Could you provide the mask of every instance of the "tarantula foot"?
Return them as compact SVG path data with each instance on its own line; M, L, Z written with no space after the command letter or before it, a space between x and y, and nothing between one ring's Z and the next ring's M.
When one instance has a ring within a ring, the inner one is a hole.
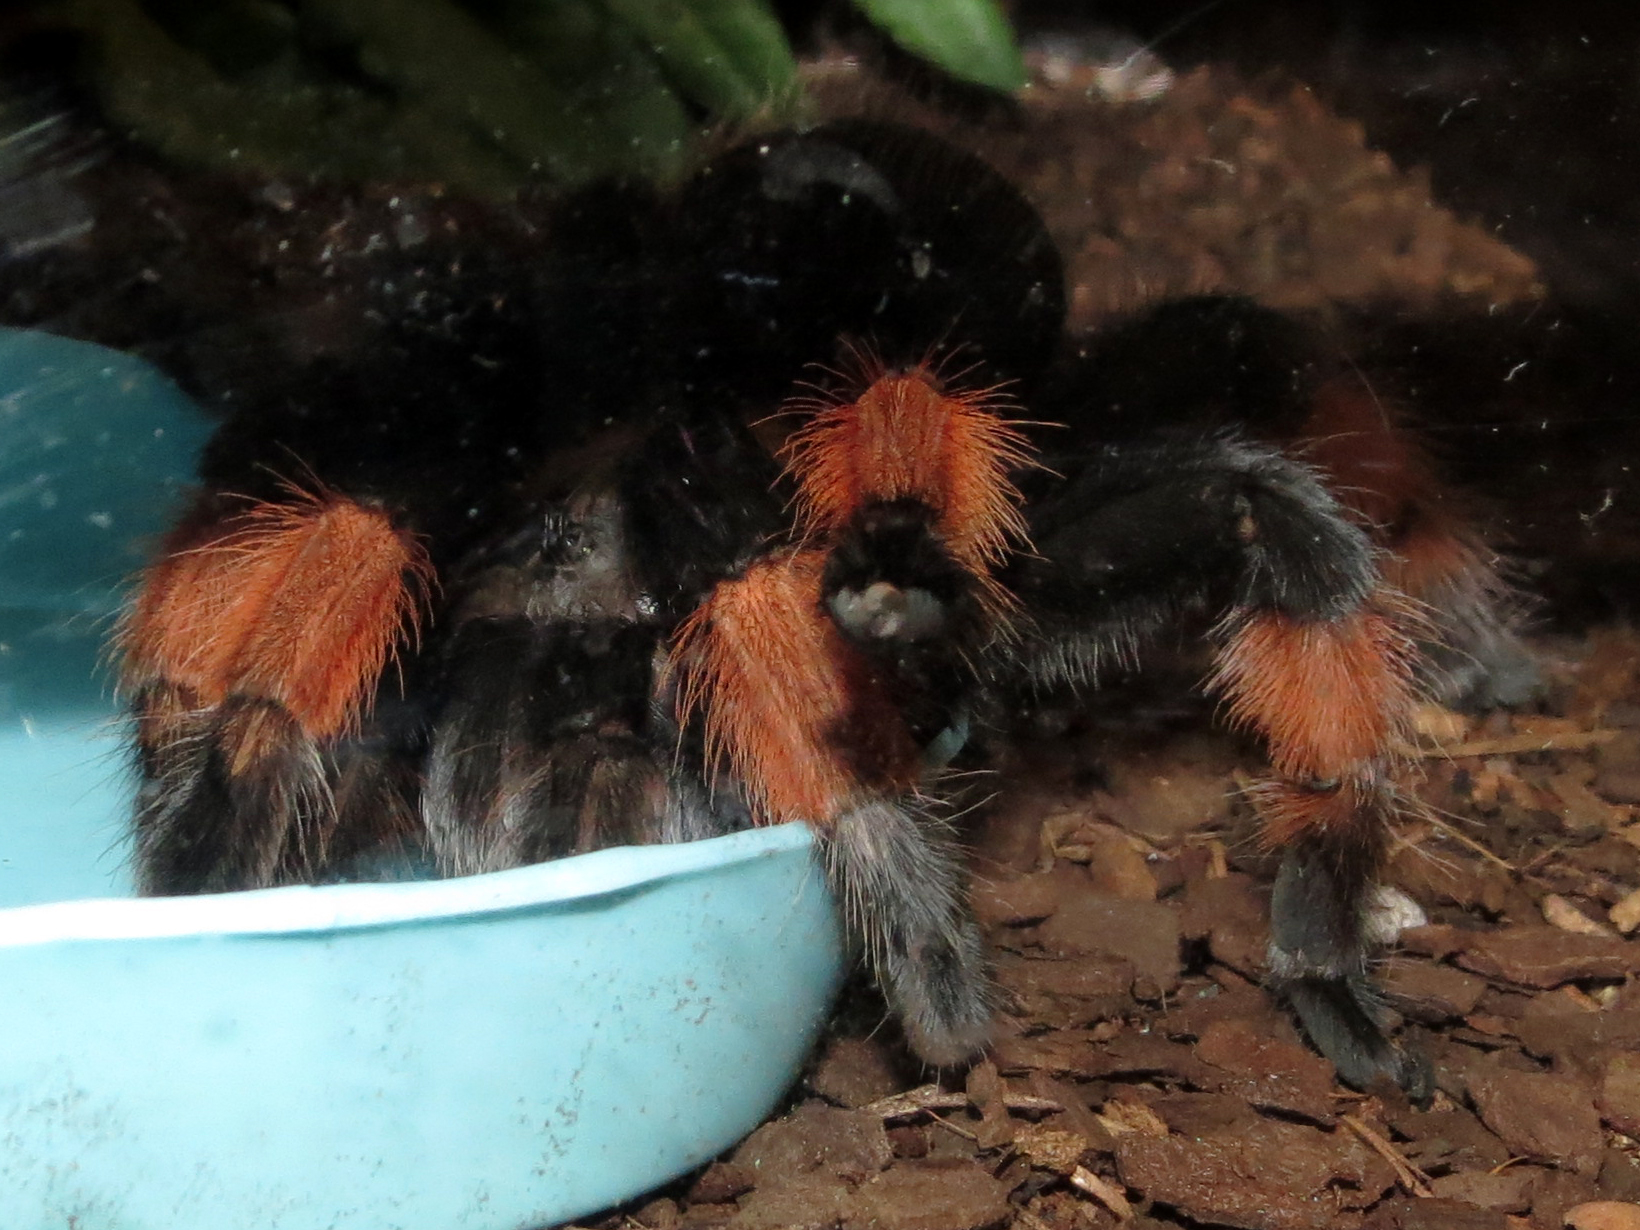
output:
M1366 862L1324 842L1306 841L1286 851L1271 898L1270 987L1287 1001L1314 1046L1335 1065L1340 1081L1364 1090L1387 1075L1417 1103L1426 1103L1433 1092L1433 1079L1426 1060L1391 1041L1385 1031L1392 1017L1386 998L1368 975L1370 950L1392 938L1396 929L1382 890L1374 887Z
M900 960L889 958L881 972L885 992L904 1028L910 1049L923 1061L934 1067L958 1067L978 1058L992 1040L994 1011L992 986L985 972L982 941L975 926L963 925L933 939L923 949Z
M1286 999L1312 1043L1334 1065L1341 1082L1364 1091L1386 1078L1401 1088L1416 1105L1426 1106L1434 1094L1434 1074L1427 1057L1419 1049L1394 1043L1384 1032L1386 1012L1381 993L1364 977L1303 976L1277 983L1274 989Z
M826 871L843 904L851 930L871 962L892 1013L902 1023L912 1052L935 1067L957 1066L977 1058L991 1041L995 996L979 926L967 907L965 878L958 853L946 827L917 818L900 806L881 801L854 808L837 819L821 839Z

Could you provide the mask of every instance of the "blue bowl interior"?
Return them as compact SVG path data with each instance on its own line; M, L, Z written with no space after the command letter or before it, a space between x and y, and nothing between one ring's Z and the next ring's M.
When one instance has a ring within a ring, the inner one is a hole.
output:
M129 791L111 686L101 651L124 589L176 512L212 423L174 385L140 360L93 345L33 332L0 329L0 779L7 786L0 804L0 907L131 892L122 836Z

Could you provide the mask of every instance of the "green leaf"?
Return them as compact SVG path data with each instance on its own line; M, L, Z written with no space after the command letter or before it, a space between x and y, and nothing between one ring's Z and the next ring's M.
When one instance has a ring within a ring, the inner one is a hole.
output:
M535 63L545 77L563 90L567 107L596 127L621 168L662 179L681 170L698 126L648 46L595 0L489 0L485 19L516 52Z
M473 134L526 166L540 165L551 177L574 183L607 169L607 152L583 117L572 116L561 88L481 22L450 0L303 0L302 13L357 47L358 62L365 72L412 103L469 128Z
M769 0L51 0L52 20L85 35L91 79L110 118L175 159L272 175L444 183L503 197L530 183L572 184L609 173L672 177L688 165L703 110L734 119L792 100L796 63Z
M962 80L1003 91L1012 92L1027 83L1024 64L1008 20L994 0L854 0L857 7L900 46Z
M797 68L783 30L764 0L603 0L609 12L628 26L652 51L662 67L683 94L720 115L736 116L749 114L790 92Z

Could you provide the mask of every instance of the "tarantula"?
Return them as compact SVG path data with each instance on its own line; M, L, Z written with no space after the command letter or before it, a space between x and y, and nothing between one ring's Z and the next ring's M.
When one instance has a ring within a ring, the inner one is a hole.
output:
M1369 898L1396 804L1395 751L1420 688L1492 702L1519 685L1518 653L1490 552L1451 511L1413 441L1292 322L1240 300L1203 298L1159 306L1098 339L1066 338L1059 258L1030 205L979 160L920 133L854 120L766 136L721 155L674 193L602 185L559 205L535 264L449 251L385 261L364 295L392 301L377 354L353 364L325 361L252 398L242 389L202 463L202 489L147 571L117 635L140 775L134 830L143 891L186 894L345 878L485 872L620 842L681 841L777 820L809 823L849 922L916 1054L934 1065L965 1062L987 1046L995 1003L939 770L1036 690L1091 687L1167 628L1201 626L1216 660L1208 685L1268 746L1274 774L1254 795L1268 841L1284 854L1272 905L1271 980L1348 1083L1389 1076L1421 1096L1428 1074L1388 1038L1369 970Z

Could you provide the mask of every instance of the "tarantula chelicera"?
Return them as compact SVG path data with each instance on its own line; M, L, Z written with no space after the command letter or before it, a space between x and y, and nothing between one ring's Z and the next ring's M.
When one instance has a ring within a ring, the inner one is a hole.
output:
M1449 510L1417 449L1352 376L1332 372L1298 326L1241 300L1204 298L1166 304L1095 340L1064 337L1060 260L1032 208L983 163L924 134L856 120L767 136L722 154L676 192L609 186L582 191L555 209L545 257L528 264L466 251L384 261L367 293L393 299L375 354L354 364L328 361L233 408L202 462L203 489L150 566L117 634L141 780L134 827L142 888L160 895L386 875L479 873L621 842L681 841L777 820L811 824L850 925L919 1057L959 1064L987 1046L995 1001L939 774L969 739L1039 688L1089 688L1163 630L1195 622L1212 644L1211 690L1267 743L1274 774L1254 795L1269 842L1284 854L1272 905L1271 978L1345 1080L1429 1088L1421 1066L1388 1039L1370 975L1368 901L1396 802L1394 754L1420 687L1486 702L1519 666L1490 553Z

